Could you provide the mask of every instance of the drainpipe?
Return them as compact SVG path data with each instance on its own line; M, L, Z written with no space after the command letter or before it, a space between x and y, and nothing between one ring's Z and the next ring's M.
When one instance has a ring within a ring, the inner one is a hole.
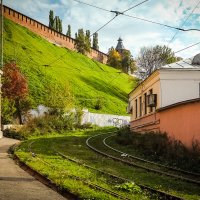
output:
M0 40L1 38L1 48L0 46L1 51L1 55L0 55L1 57L0 70L4 69L3 68L3 0L1 0L1 12L0 17L1 15L1 20L0 24L1 24L0 26L1 36ZM3 136L2 128L1 117L2 112L1 111L1 85L2 87L1 79L2 71L0 71L0 138L4 137Z

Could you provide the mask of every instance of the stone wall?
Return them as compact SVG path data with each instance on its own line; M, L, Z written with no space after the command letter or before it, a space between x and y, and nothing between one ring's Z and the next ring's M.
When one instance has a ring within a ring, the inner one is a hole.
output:
M90 124L101 126L99 127L112 126L119 127L123 125L128 125L130 121L130 117L128 116L121 116L117 115L105 114L91 113L86 110L83 111L82 124L92 123Z
M63 34L54 30L43 24L23 14L8 7L4 5L4 10L3 8L4 16L5 17L15 22L16 23L21 25L27 28L33 32L39 35L44 38L50 42L58 45L62 47L65 47L72 50L75 50L75 41L74 39ZM88 58L89 57L105 64L107 61L107 54L106 54L102 52L91 48L91 52L88 54Z

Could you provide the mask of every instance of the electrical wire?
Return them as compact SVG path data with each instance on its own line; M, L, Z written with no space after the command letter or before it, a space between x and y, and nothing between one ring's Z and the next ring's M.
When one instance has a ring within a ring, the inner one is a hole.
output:
M193 28L189 29L185 29L177 27L176 27L169 25L158 22L157 22L143 18L138 17L130 15L124 14L122 14L122 15L135 19L147 22L154 24L155 24L166 27L173 29L177 29L176 30L187 32L185 31L200 31L200 29Z
M142 4L150 0L146 0L144 1L139 3L123 11L122 13L124 13Z
M87 3L77 0L72 0L81 4L85 4L85 5L99 9L105 11L110 12L110 10L105 9L91 4Z
M143 21L150 23L155 24L162 26L169 27L167 28L175 29L181 31L187 32L188 31L200 31L200 29L194 28L189 29L185 29L177 27L176 27L169 25L158 22L151 20L150 20L143 18L130 15L124 13L127 11L147 1L144 1L128 9L123 12L110 10L105 9L101 7L93 6L95 5L90 4L77 0L72 0L75 1L79 3L83 4L96 8L109 12L115 13L117 15L122 15L135 19Z
M115 19L118 15L116 14L114 17L105 24L102 26L97 30L89 37L91 37L96 33L98 32L106 26Z
M199 5L200 3L200 1L199 1L192 11L187 17L184 21L179 28L182 28L190 17ZM173 36L171 40L169 41L167 46L170 46L168 45L172 42L179 32L179 30L177 30L175 34Z
M200 42L194 44L179 50L173 53L177 54L175 53L177 53L185 50L197 45L200 44Z
M119 15L122 15L126 12L144 3L150 0L146 0L144 1L139 3L129 8L122 12L116 11L112 11L114 10L108 11L114 13L115 13L115 17L114 17L101 27L90 36L92 36L96 33L102 29L112 21Z

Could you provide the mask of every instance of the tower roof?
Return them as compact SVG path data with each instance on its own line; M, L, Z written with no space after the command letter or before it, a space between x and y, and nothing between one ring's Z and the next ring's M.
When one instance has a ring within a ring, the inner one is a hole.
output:
M116 50L121 50L125 49L122 41L124 41L120 38L122 37L119 37L118 42L116 48Z

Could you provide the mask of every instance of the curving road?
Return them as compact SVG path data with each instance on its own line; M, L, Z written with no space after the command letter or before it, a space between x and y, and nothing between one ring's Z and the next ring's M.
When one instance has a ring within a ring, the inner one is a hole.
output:
M10 139L4 137L0 139L0 200L66 200L66 198L65 198L56 192L41 183L27 173L23 170L17 165L15 163L10 157L9 159L9 155L7 152L10 146L14 144L19 142L18 140Z

